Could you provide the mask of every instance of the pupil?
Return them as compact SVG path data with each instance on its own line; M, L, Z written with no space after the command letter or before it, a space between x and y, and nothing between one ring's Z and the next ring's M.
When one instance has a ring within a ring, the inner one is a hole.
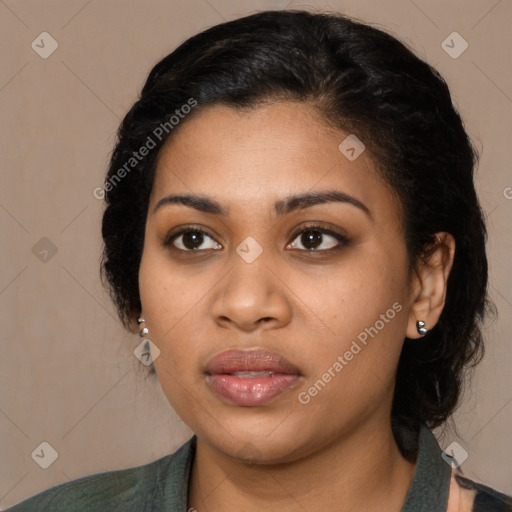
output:
M321 241L322 233L314 230L310 230L303 233L301 241L305 247L311 247L315 248L321 245ZM189 232L184 234L183 238L183 242L184 246L188 249L195 249L198 247L200 247L203 241L203 234L199 232Z
M308 243L311 246L316 248L319 245L321 245L321 241L322 233L314 230L304 231L301 242L306 247L308 247Z
M183 238L183 242L184 246L188 249L195 249L201 245L203 241L202 238L203 238L203 234L198 232L189 232L184 234Z

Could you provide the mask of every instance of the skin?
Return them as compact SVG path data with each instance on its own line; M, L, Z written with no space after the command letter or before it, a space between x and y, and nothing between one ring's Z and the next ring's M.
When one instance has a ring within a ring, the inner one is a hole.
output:
M309 104L286 102L271 102L243 112L224 106L206 106L181 123L161 151L150 200L139 278L142 312L152 340L162 353L153 363L167 400L198 437L189 493L189 506L198 510L276 511L331 510L400 511L409 488L416 464L402 458L391 432L390 418L395 372L404 338L419 339L415 322L422 319L428 328L434 327L442 310L455 247L450 234L438 233L439 247L416 273L410 271L405 247L401 208L392 191L379 177L368 150L351 162L337 148L348 134L329 126ZM263 405L253 407L231 406L206 385L204 369L210 357L232 348L260 348L279 353L300 369L302 375L297 386ZM349 348L360 333L374 324L397 302L402 308L307 405L298 400ZM273 203L290 195L332 189L340 191L366 204L369 214L352 204L337 202L320 204L278 216ZM202 212L181 204L168 204L154 211L158 201L170 194L197 194L211 197L228 209L228 216ZM329 234L318 234L321 253L299 233L313 221L345 235L349 241L342 244ZM198 251L192 251L181 235L165 246L166 237L189 225L209 231ZM248 264L235 250L250 235L264 250L254 262Z

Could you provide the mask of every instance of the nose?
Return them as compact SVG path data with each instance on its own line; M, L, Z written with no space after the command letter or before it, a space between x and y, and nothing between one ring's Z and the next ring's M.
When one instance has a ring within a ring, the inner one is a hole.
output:
M217 324L225 328L237 328L247 332L251 332L259 328L268 329L279 328L290 322L292 311L291 303L287 294L291 293L283 280L277 274L276 270L269 267L260 255L261 260L249 263L240 258L235 263L233 268L221 282L221 288L214 300L212 307L212 313Z

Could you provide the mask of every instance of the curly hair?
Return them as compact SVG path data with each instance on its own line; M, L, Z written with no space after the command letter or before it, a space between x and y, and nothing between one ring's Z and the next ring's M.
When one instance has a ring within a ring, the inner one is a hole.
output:
M473 175L478 156L465 130L460 116L453 104L448 87L438 72L390 34L337 13L290 11L261 12L212 27L188 39L153 67L136 102L125 116L118 130L104 189L106 207L102 224L104 247L100 273L117 308L122 323L128 330L141 309L138 280L147 212L159 151L168 138L204 106L218 104L240 109L249 109L271 99L299 101L312 104L330 125L354 134L364 141L380 173L398 198L402 207L405 238L411 270L436 246L436 232L447 231L456 239L456 253L448 282L446 303L438 323L421 342L404 341L396 375L392 419L418 428L421 421L434 428L444 423L456 408L461 392L465 368L476 365L484 354L481 325L490 304L487 295L486 227L474 187ZM143 158L136 153L142 147L148 148ZM178 124L168 121L179 116Z

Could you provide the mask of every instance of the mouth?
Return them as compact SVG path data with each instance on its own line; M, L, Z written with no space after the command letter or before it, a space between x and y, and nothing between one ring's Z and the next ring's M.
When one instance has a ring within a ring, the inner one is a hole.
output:
M243 406L256 406L265 404L296 386L302 375L298 368L278 354L262 350L252 349L248 350L228 350L212 358L207 365L205 372L206 381L211 390L228 404Z

